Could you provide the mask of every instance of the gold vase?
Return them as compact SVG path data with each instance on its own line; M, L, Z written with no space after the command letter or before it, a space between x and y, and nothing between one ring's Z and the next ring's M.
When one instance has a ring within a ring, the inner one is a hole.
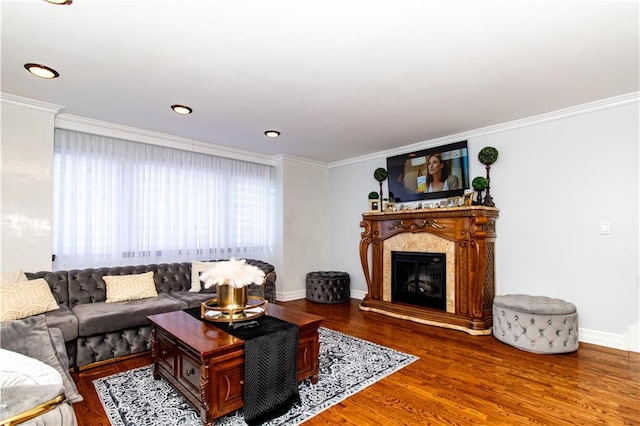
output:
M247 303L247 286L243 286L238 288L228 284L217 284L217 296L219 309L238 309L246 307Z

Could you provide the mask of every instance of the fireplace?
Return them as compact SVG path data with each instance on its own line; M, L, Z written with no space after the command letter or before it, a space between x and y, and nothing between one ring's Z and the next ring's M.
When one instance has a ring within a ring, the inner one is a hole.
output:
M368 292L360 305L360 309L410 321L465 331L473 335L489 335L492 331L492 303L495 293L495 269L494 265L496 232L496 220L500 212L495 207L476 206L405 210L390 212L365 212L360 223L362 230L359 252ZM399 255L400 259L394 270L392 258Z
M400 252L392 251L392 301L446 311L446 255L441 253Z

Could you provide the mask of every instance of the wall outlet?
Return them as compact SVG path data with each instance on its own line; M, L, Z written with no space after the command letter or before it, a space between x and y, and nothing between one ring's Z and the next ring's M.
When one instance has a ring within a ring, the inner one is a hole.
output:
M611 233L611 225L609 221L602 221L601 223L600 221L599 231L600 235L610 235Z

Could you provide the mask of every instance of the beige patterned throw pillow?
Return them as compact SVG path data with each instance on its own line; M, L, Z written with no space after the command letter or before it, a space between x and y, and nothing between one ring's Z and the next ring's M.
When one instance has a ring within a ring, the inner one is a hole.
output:
M113 276L104 276L103 278L106 284L106 302L108 303L149 298L158 296L153 277L153 272L151 271L146 273L129 275Z
M218 262L191 261L191 285L190 292L200 292L202 288L202 284L200 278L200 274L206 271Z
M32 280L0 285L0 321L11 321L24 318L58 309L60 309L52 293L48 284L43 278Z
M7 271L0 272L0 285L20 282L27 281L28 279L22 270L13 270Z

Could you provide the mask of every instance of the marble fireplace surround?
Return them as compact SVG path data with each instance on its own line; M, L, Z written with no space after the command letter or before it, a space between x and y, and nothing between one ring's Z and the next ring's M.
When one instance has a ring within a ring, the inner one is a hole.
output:
M496 220L500 212L496 208L480 206L461 207L391 212L368 212L363 214L360 226L364 229L361 235L360 258L368 289L367 294L361 304L360 309L410 321L464 331L473 335L489 335L492 330L492 303L495 292L494 272L495 258ZM392 301L392 271L391 260L393 251L424 253L443 253L446 257L446 310L442 310Z
M388 302L392 302L392 252L435 253L446 255L446 312L455 312L455 244L454 243L436 235L424 233L420 234L404 234L397 234L385 241L383 256L383 273L382 300ZM428 246L427 252L423 249Z

